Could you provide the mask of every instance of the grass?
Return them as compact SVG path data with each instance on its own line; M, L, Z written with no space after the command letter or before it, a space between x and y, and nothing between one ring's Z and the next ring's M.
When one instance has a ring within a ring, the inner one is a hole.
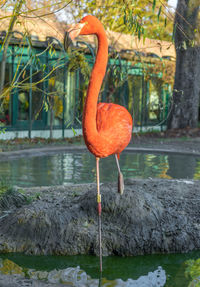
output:
M0 179L0 210L10 209L14 207L21 207L22 205L30 203L33 199L26 196L24 191L22 190L17 189L10 184L8 180Z

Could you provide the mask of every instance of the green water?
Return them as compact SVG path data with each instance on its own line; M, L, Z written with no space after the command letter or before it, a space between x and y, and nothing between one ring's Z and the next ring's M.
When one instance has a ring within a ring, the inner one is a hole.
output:
M0 162L0 174L2 178L8 178L12 184L20 186L38 186L96 182L95 159L89 152L84 152L74 153L67 153L54 154L46 156L38 156L8 160ZM126 258L118 257L107 257L103 258L103 277L112 280L120 278L125 281L130 278L135 280L142 276L154 271L160 266L165 270L167 277L166 287L187 287L189 283L184 274L185 268L184 262L189 259L195 259L200 258L200 251L186 254L150 255L131 257ZM136 153L125 152L121 155L120 162L121 168L125 178L145 178L192 179L196 179L200 180L200 157L190 155L170 154ZM62 269L79 266L89 275L93 278L99 278L99 258L92 256L30 256L19 254L1 254L0 257L7 258L24 267L39 270L45 270ZM100 160L100 170L101 182L113 182L117 180L117 169L114 157L111 157Z
M95 157L88 152L69 152L65 153L59 153L46 156L23 157L18 159L7 160L0 163L0 174L2 178L8 178L12 184L20 186L40 186L57 185L83 183L96 182ZM200 157L192 155L168 154L162 154L127 152L121 154L120 165L125 179L130 178L149 178L186 179L200 179ZM117 179L117 169L114 156L111 156L100 160L100 172L101 182L115 182Z
M135 280L142 276L154 271L160 266L165 270L167 277L166 287L186 287L189 283L184 274L185 266L184 262L189 259L196 259L200 257L200 251L197 251L186 254L150 255L130 257L125 258L112 256L103 258L103 277L109 280L119 279L120 278L124 281L130 278ZM99 274L98 270L99 266L99 257L82 255L74 256L31 256L13 253L9 254L0 254L1 259L9 259L13 261L17 264L23 267L39 270L45 270L49 271L55 269L64 269L70 267L75 267L79 266L89 275L93 278L98 278Z

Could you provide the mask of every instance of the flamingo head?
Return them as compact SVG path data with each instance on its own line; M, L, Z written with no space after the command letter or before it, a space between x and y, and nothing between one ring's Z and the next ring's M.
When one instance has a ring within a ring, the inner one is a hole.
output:
M103 28L102 24L101 23L95 16L89 15L82 18L82 19L79 23L73 24L71 24L69 28L65 34L65 38L64 42L65 44L65 48L68 47L71 42L72 41L77 37L80 35L87 35L96 34L102 30Z

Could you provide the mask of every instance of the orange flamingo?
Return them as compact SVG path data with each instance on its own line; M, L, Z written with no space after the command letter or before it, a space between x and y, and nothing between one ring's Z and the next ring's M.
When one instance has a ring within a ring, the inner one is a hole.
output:
M82 126L85 143L90 152L96 157L97 189L97 197L99 221L99 244L100 266L100 272L102 272L102 259L101 236L101 200L100 187L99 164L99 159L113 154L115 155L118 171L118 190L122 195L124 188L123 176L120 170L119 161L118 161L120 154L129 143L131 139L132 131L132 118L128 111L122 106L111 103L97 103L99 93L106 70L108 58L108 44L106 34L102 24L96 17L89 15L81 20L78 24L71 25L66 36L73 40L79 35L86 35L95 34L98 39L98 50L95 63L91 75L84 107Z

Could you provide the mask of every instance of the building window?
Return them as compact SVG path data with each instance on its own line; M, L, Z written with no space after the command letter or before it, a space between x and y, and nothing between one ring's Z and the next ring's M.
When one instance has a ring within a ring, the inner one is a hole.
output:
M33 120L41 120L42 118L42 110L44 98L43 95L43 84L42 80L43 78L43 74L41 71L33 70L32 73L32 78L29 69L24 71L20 71L19 83L18 96L18 107L17 120L21 121L25 121L29 120L30 104L30 94L32 94L31 101L32 99L31 118Z
M161 118L161 112L163 103L162 102L162 83L159 78L151 78L149 82L149 95L147 103L148 109L148 119L149 121L153 121L159 123L159 122Z
M12 114L11 109L11 87L10 89L11 78L12 68L11 64L7 63L6 65L5 76L5 81L4 88L0 96L0 124L4 126L4 125L6 126L11 124L11 118Z
M67 71L66 76L66 86L65 91L66 89L65 106L65 126L68 128L72 126L76 125L76 117L78 117L77 113L78 107L78 99L76 99L76 93L78 92L76 89L76 80L77 72L73 72Z
M64 87L64 72L63 68L59 68L61 69L56 69L50 76L49 80L48 81L48 88L49 86L48 92L48 96L47 100L49 105L49 109L48 124L51 125L51 123L55 126L60 126L62 125L63 115L63 107Z

